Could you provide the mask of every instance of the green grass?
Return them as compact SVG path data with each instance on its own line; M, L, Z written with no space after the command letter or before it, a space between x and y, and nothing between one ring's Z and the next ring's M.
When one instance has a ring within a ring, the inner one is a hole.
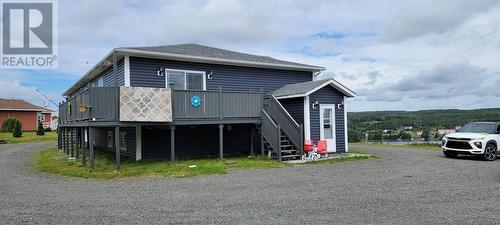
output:
M187 177L212 174L226 174L232 169L251 169L280 168L285 167L290 165L274 160L268 159L264 157L230 157L222 161L215 159L203 159L181 160L175 163L171 163L165 160L145 161L136 162L135 160L127 159L122 159L121 164L121 170L116 173L114 157L112 154L101 152L96 152L95 159L95 169L93 170L87 168L83 168L81 160L67 160L64 154L56 149L48 149L35 153L33 158L36 168L43 172L52 173L70 177L102 179L108 179L134 177ZM197 166L193 168L189 168L193 165Z
M286 163L260 156L252 157L229 157L222 161L215 159L199 159L181 160L175 163L171 163L166 160L157 160L141 161L137 162L132 159L122 159L121 164L121 169L118 173L115 169L114 155L106 152L96 152L95 157L95 169L83 168L81 160L67 160L63 152L53 148L34 153L33 162L36 168L43 172L51 173L69 177L80 178L103 179L132 178L163 177L189 177L201 175L218 174L227 174L233 169L260 169L281 168L295 166L294 164ZM309 164L338 163L366 159L379 158L376 156L367 155L350 158L333 158L328 160L312 161L305 164ZM196 164L194 168L189 167ZM87 167L88 165L88 155L87 158Z
M22 137L17 138L13 137L12 133L10 133L0 132L0 140L4 140L8 143L16 143L35 142L52 141L56 141L57 139L57 133L55 132L45 132L45 135L41 136L36 135L36 132L23 132L23 133Z
M433 150L441 150L441 148L439 145L429 144L415 144L399 145L395 145L379 143L373 143L360 142L356 143L350 143L355 145L372 146L378 146L394 148L410 148L414 149Z

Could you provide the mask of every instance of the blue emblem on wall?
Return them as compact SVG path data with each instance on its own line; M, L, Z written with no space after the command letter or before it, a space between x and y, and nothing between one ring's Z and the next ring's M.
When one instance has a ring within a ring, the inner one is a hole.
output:
M198 109L198 108L201 104L201 98L198 96L193 96L191 99L191 103L195 110Z

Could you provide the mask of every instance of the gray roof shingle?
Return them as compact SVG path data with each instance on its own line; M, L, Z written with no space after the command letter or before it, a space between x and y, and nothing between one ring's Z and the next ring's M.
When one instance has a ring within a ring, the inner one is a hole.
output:
M309 92L323 85L325 85L325 83L337 83L332 79L321 79L323 80L318 80L300 83L286 85L277 90L272 93L275 97L294 96L306 95ZM342 92L348 96L354 96L355 93L350 90L344 86L340 84L335 88Z
M133 47L121 48L124 49L129 49L145 51L161 53L175 54L187 56L193 56L229 60L234 60L250 62L259 63L279 64L284 65L298 66L317 67L312 65L303 64L281 60L275 59L271 57L250 54L238 52L217 48L202 45L198 44L179 44L175 45L156 46L142 47Z

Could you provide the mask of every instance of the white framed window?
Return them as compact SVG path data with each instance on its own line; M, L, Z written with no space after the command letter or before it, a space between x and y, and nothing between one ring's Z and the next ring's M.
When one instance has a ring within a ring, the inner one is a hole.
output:
M104 86L104 81L102 76L98 78L97 83L97 87L101 87Z
M206 72L202 71L178 70L170 69L166 69L166 86L174 90L206 90Z

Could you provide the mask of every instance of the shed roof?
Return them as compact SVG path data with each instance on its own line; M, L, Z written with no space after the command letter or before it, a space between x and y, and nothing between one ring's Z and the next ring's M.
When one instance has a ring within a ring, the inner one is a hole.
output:
M355 97L356 93L339 83L333 79L322 79L324 80L319 80L300 83L286 85L272 93L277 99L284 98L302 97L307 96L324 87L330 84L334 88L346 95L348 97Z

